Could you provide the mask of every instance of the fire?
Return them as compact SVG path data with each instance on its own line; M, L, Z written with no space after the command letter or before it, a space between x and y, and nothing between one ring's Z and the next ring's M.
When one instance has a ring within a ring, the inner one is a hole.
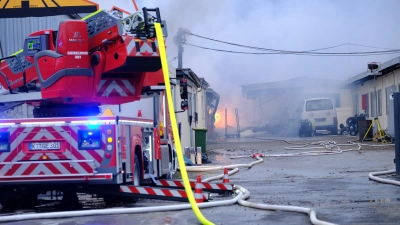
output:
M215 121L216 125L221 119L221 116L219 112L216 112L215 115Z
M219 111L218 110L215 114L215 122L214 124L216 128L223 128L225 127L225 123L221 116L221 112Z

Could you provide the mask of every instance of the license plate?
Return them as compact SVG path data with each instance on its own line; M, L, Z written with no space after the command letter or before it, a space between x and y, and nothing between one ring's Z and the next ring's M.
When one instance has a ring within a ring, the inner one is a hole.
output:
M37 143L29 143L29 150L35 151L38 150L59 150L61 145L60 142L41 142Z
M326 118L315 118L315 122L325 122L326 120Z

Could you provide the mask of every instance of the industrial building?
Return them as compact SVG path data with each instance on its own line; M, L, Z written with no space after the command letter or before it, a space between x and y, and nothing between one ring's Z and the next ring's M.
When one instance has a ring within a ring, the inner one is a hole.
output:
M282 81L256 84L241 85L242 91L242 95L246 98L254 101L254 116L253 123L249 126L259 129L263 129L271 133L282 134L297 134L298 130L302 101L308 98L325 97L333 98L335 106L338 116L338 123L345 123L346 119L352 114L351 109L351 101L348 97L351 91L343 88L343 81L339 80L305 77L297 77L291 79Z
M181 138L182 146L187 147L191 147L195 146L195 133L194 128L206 129L213 136L214 130L214 123L215 121L214 116L218 106L218 102L215 103L216 99L219 99L219 95L211 89L207 81L203 78L198 77L195 72L188 68L184 68L180 69L176 69L176 77L177 87L179 87L180 79L186 79L188 87L188 109L184 111L178 109L181 109L181 104L182 100L180 97L180 88L175 88L175 100L174 98L177 119L180 123L179 126L181 129ZM208 140L214 137L207 135Z
M386 133L394 137L394 112L393 93L400 90L400 57L396 57L386 62L378 63L380 67L376 73L372 73L366 68L364 72L352 77L345 83L344 87L351 91L349 98L352 98L352 111L354 115L362 113L367 114L370 121L377 117L381 125L383 130L386 130ZM375 134L377 125L374 123L374 132Z

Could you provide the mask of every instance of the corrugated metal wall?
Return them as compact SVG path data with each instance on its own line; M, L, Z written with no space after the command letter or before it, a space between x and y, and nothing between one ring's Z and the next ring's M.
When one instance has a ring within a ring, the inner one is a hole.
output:
M18 18L14 18L0 19L0 37L1 45L3 49L4 57L8 56L17 51L23 48L24 39L31 33L39 30L46 29L58 29L59 20L70 19L68 16L64 16L40 17ZM0 56L1 58L1 51Z

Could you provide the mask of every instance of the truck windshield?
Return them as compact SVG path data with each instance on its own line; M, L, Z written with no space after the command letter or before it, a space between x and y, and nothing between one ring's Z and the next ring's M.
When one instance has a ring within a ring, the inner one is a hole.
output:
M328 110L333 109L333 107L332 103L330 99L320 99L316 100L308 100L306 103L306 111L311 111Z

